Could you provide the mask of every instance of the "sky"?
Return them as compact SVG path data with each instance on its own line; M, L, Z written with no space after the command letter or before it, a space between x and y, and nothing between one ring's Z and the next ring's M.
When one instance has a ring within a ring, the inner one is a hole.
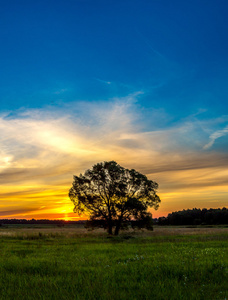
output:
M73 181L73 175L78 175L99 162L114 160L122 166L130 169L134 168L159 184L158 194L162 200L158 211L152 210L153 217L165 216L173 211L196 208L220 208L228 206L228 4L227 0L194 0L190 1L176 0L42 0L38 1L22 0L1 0L0 9L0 218L37 219L54 219L77 220L82 218L73 213L73 205L67 195Z

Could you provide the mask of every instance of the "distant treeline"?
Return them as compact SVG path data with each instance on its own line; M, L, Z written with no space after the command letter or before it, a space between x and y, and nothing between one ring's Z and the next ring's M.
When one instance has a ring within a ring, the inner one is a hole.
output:
M29 220L23 219L0 219L0 226L6 224L25 224L30 225L28 224L35 225L43 224L48 225L54 225L63 226L67 224L74 225L79 224L83 224L87 221L84 220L76 221L55 220L43 219L38 220L34 219Z
M181 211L173 212L166 217L162 217L158 218L156 224L161 225L213 225L228 224L228 208L208 209L205 208L201 210L201 209L194 208L194 209L183 210Z
M197 209L197 208L179 211L170 213L167 217L161 217L157 219L153 219L155 225L221 225L228 224L228 209L224 207L225 208L219 209L221 208L215 209ZM43 225L41 224L50 225L55 225L60 226L69 225L86 224L86 220L72 221L43 219L39 220L33 219L29 220L23 219L0 219L0 226L6 224L12 224ZM132 222L134 226L134 221Z

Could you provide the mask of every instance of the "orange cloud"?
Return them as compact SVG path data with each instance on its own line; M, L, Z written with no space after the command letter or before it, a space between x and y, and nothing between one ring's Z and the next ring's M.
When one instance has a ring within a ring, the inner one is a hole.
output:
M136 108L135 102L138 95L136 94L111 102L94 104L88 103L72 103L67 105L60 110L53 111L48 108L44 109L28 110L13 117L0 116L1 137L0 164L0 217L14 218L64 218L78 217L72 213L73 207L67 195L73 179L73 175L83 172L94 164L101 161L115 160L121 165L128 168L133 168L145 174L151 179L157 181L160 186L158 193L161 197L162 202L159 210L152 213L156 216L163 215L174 210L197 207L221 207L225 205L228 189L227 179L228 155L224 150L204 149L211 137L206 134L205 128L213 127L215 122L210 120L201 122L194 117L169 127L156 128L155 124L150 125L152 129L148 131L142 129L148 125L147 120L143 120L142 115ZM155 120L162 117L162 111L153 111L150 116Z

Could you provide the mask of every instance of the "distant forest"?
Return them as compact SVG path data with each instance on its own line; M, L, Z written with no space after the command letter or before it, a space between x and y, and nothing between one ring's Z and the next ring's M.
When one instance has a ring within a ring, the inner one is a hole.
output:
M224 207L225 208L219 209L221 208L215 209L197 209L197 208L173 212L166 217L161 217L156 220L156 224L161 225L221 225L228 224L228 209Z
M33 225L43 225L41 224L48 225L52 225L63 226L66 224L74 225L79 224L83 224L87 221L86 220L74 221L56 220L42 219L35 220L37 219L26 220L28 219L0 219L0 226L4 225L5 224L14 224L18 225L22 224Z
M170 213L167 217L161 217L157 219L153 219L155 225L224 225L228 224L228 209L224 207L225 208L219 209L221 208L215 209L197 209L197 208L179 211ZM41 225L43 224L48 225L52 225L63 226L67 224L69 225L84 224L86 223L86 220L73 221L57 220L51 220L45 219L37 220L33 219L29 220L23 219L0 219L0 226L10 224L22 224Z

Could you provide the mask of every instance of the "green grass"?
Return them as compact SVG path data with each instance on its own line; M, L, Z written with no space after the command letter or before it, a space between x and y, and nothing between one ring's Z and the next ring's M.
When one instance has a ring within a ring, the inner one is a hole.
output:
M112 300L117 299L200 299L221 300L228 299L227 283L228 279L228 255L227 250L228 238L226 233L219 234L171 235L125 235L115 238L109 238L104 234L67 235L53 232L43 233L41 228L40 232L26 234L18 232L14 235L0 236L0 299L59 299L108 299Z

